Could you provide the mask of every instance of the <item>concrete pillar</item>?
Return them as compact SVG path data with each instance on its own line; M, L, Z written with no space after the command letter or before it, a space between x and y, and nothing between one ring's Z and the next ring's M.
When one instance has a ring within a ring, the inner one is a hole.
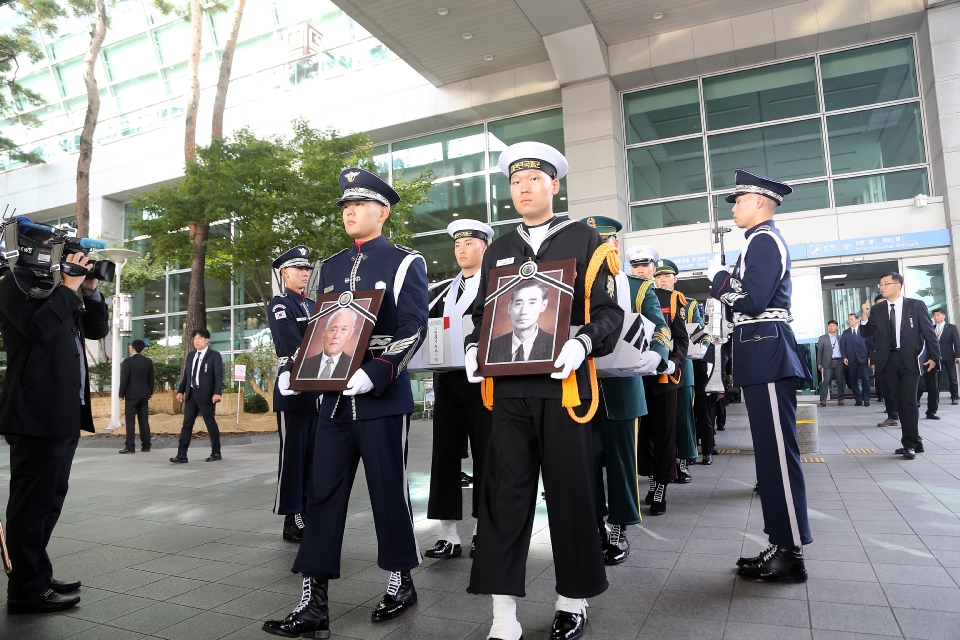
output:
M601 215L619 219L624 225L624 230L628 229L628 199L624 164L622 114L619 93L608 76L602 78L562 87L565 154L570 165L567 181L568 206L571 220Z
M90 201L90 236L105 241L110 246L119 246L123 238L124 228L124 206L122 202L103 197L91 196Z

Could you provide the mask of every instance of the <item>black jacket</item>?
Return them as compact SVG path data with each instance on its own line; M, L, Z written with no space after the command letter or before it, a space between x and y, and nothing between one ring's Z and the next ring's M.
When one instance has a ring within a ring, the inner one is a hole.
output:
M119 392L119 398L135 400L152 397L154 386L154 368L152 360L138 353L123 360L121 367L121 378Z
M944 361L952 361L957 358L960 358L960 334L958 334L958 329L955 324L945 323L942 333L939 340L941 359Z
M212 404L212 396L222 394L223 368L222 355L208 346L205 356L200 362L199 385L198 389L192 389L190 383L193 370L193 363L198 351L193 351L188 355L184 373L179 386L179 392L184 394L184 400L194 396L197 403L202 406Z
M918 359L926 342L929 359L940 362L940 348L927 307L922 301L903 297L903 317L900 323L900 344L901 354L906 365L914 373L920 372L920 364ZM884 300L872 306L868 321L861 323L862 332L871 347L870 360L878 370L884 370L890 354L891 345L896 346L891 334L887 301Z
M0 396L0 433L22 434L41 437L76 437L79 430L95 431L90 406L89 373L81 380L81 358L88 373L84 339L98 340L109 333L107 305L100 294L82 299L67 286L58 286L47 299L35 299L23 294L11 276L0 279L0 328L8 358L6 380ZM31 286L37 285L31 280L27 283ZM78 353L78 337L81 348Z
M514 355L512 348L513 342L513 332L494 337L490 342L487 359L487 363L505 363L513 361ZM552 360L554 348L554 335L550 333L540 329L533 343L529 354L524 354L527 361L533 361Z
M304 359L304 360L297 378L301 380L310 379L318 379L323 366L323 361L326 356L322 353ZM336 366L330 374L330 379L346 379L353 361L353 358L344 353L340 356Z

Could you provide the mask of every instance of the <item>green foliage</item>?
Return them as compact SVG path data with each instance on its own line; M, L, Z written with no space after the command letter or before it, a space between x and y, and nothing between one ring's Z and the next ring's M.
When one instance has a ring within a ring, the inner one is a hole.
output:
M350 245L351 240L343 228L341 210L335 204L340 195L338 179L341 170L351 165L374 169L370 140L361 134L341 136L333 129L313 129L303 120L294 121L292 137L258 137L246 127L221 140L197 148L197 162L188 165L184 179L176 185L167 185L136 197L133 204L144 212L144 219L134 222L135 233L150 236L156 261L163 263L191 261L192 245L186 230L193 221L207 224L230 219L234 226L234 238L212 233L207 242L207 266L211 275L225 282L232 281L234 272L250 274L264 308L273 294L259 283L270 280L272 257L296 243L309 246L315 258L331 255ZM404 222L408 220L413 206L425 202L433 177L425 172L406 182L398 176L394 186L403 200L393 209L384 230L393 242L404 243L411 237Z
M104 360L93 364L89 364L88 368L88 372L92 389L98 393L103 394L106 387L110 385L112 370L112 363L108 360Z
M121 292L133 294L143 289L150 283L165 278L165 267L160 263L152 259L151 254L147 253L146 255L134 258L126 262L121 273ZM114 282L100 282L98 287L103 295L108 299L113 297L115 293Z
M246 366L247 379L256 381L261 388L266 388L268 384L276 378L278 370L278 363L273 344L267 343L259 345L248 351L235 354L234 359L235 363Z
M267 400L258 394L254 393L255 394L245 394L244 399L244 412L251 414L260 414L267 413L269 410Z
M176 389L179 384L183 367L183 350L181 346L168 346L156 344L146 347L141 354L151 359L154 365L155 390L160 391L171 389Z

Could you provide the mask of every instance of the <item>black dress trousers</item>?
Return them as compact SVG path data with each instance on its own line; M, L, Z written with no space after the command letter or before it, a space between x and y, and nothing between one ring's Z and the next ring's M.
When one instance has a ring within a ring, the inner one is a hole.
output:
M423 562L414 531L406 468L410 417L406 414L363 420L352 420L348 418L318 418L313 461L313 485L306 510L304 534L292 571L312 577L339 578L341 555L349 500L359 463L362 459L373 514L378 546L377 566L387 571L407 571Z
M711 455L715 448L715 434L714 427L716 420L716 413L719 401L715 394L697 393L695 397L694 406L697 436L700 440L702 448L703 455Z
M151 446L151 440L148 411L149 398L125 398L125 407L126 438L125 443L126 448L131 449L135 447L136 423L135 421L139 420L141 442L143 446Z
M891 351L883 373L885 378L886 391L892 398L895 409L898 414L902 433L901 442L902 446L916 449L920 443L918 428L919 413L917 403L917 392L920 374L907 368L902 359L903 351Z
M591 426L574 423L558 398L506 398L495 398L491 433L480 488L478 543L467 591L471 593L525 596L525 572L535 512L539 475L543 477L555 569L557 593L568 598L590 598L604 592L608 586L602 554L597 539L595 512Z
M8 598L26 599L44 594L53 575L53 570L46 548L60 515L68 489L71 466L79 437L39 437L8 433L5 437L10 447L10 496L7 504L5 530L13 569L8 579Z
M280 445L277 492L273 513L280 515L291 515L305 512L307 504L307 497L312 483L313 455L318 414L292 411L277 411L278 432L280 436Z
M638 446L638 475L651 477L657 482L667 484L676 479L676 432L677 394L676 390L654 395L650 390L657 383L648 381L649 376L644 379L648 414L640 418Z
M464 370L434 374L436 402L435 400L433 427L433 444L430 485L427 518L435 520L463 520L463 503L460 474L465 440L469 437L474 463L473 467L472 516L476 517L478 513L479 490L492 421L492 412L484 407L479 385L468 383Z
M178 445L178 455L185 456L189 447L196 419L201 413L210 438L212 453L217 454L221 453L220 436L219 429L215 417L216 405L212 403L200 405L192 393L183 402L183 412L184 418Z

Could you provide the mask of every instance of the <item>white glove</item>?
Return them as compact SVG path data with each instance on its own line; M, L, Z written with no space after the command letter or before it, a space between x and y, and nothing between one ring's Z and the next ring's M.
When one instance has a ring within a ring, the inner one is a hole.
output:
M672 375L676 370L676 364L673 360L669 360L665 369L664 373L668 375Z
M585 347L582 341L575 339L570 339L564 344L558 357L553 366L562 370L561 371L552 373L551 378L564 380L585 361L586 355Z
M282 396L291 396L300 395L299 391L290 390L290 380L291 376L289 371L285 371L279 375L278 382L278 388Z
M347 384L347 389L341 393L345 396L354 396L364 394L374 389L374 385L367 374L362 369L358 369L354 375L350 379Z
M641 376L654 374L662 361L662 357L656 352L651 350L642 353L635 371L636 374Z
M471 383L479 383L483 381L483 377L475 375L478 368L477 353L477 346L471 346L466 350L464 358L465 369L468 381Z
M729 267L721 264L719 254L714 254L714 257L708 262L707 273L708 278L712 281L718 273L725 271L729 273L730 272Z

